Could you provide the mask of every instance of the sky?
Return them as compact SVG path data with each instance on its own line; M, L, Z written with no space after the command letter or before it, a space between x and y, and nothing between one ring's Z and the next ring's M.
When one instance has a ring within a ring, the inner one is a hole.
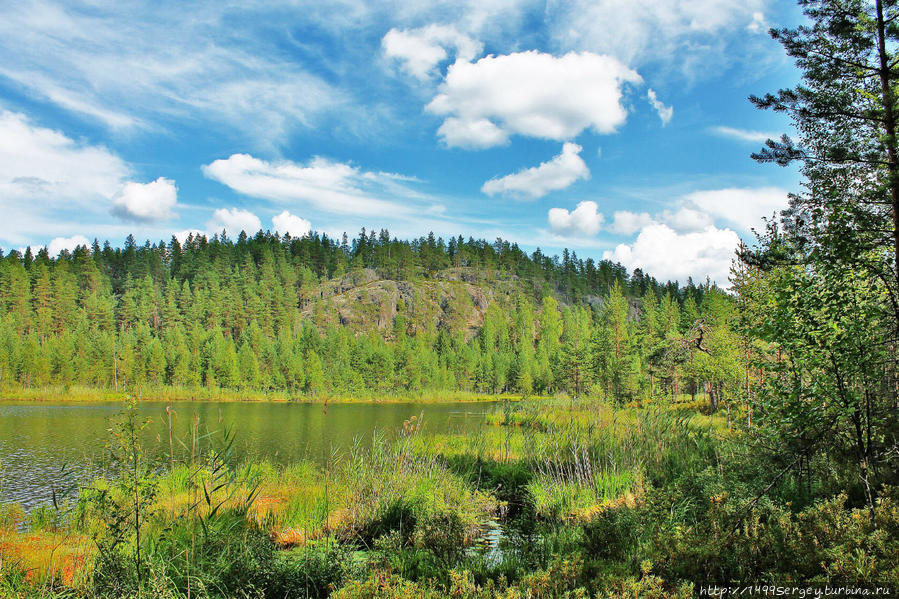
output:
M610 259L664 280L709 279L725 286L735 247L785 204L801 181L796 169L757 164L748 157L768 138L791 132L787 118L755 109L746 98L797 84L798 72L767 29L800 23L798 7L782 0L445 0L355 0L228 0L173 2L11 0L0 4L0 247L6 251L46 245L51 255L97 239L121 246L127 234L154 242L190 234L269 230L298 237L312 230L335 236L385 228L403 240L428 235L504 239L551 254L568 247L581 258Z

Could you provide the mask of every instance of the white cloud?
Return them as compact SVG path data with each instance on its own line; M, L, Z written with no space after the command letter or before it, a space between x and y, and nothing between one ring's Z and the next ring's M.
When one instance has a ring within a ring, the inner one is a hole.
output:
M707 276L722 287L727 285L730 265L739 242L739 236L733 230L710 227L701 232L679 233L666 224L654 223L643 228L634 242L630 244L620 244L612 251L605 251L602 257L621 263L629 269L640 268L660 280L676 280L682 283L690 276L697 282L703 282Z
M481 191L487 195L506 194L518 195L533 199L541 197L552 191L564 189L580 179L589 179L590 172L586 164L580 156L582 147L574 143L568 142L563 145L562 152L549 161L542 163L538 166L525 169L513 174L489 180L483 184Z
M226 159L220 159L202 167L205 175L245 195L277 202L291 202L302 201L325 212L358 215L380 216L410 213L410 207L384 198L398 196L420 201L423 197L406 186L406 182L414 179L391 173L363 171L354 166L317 157L304 164L288 161L270 162L259 159L247 154L235 154Z
M85 246L90 247L91 241L82 235L76 235L67 238L63 237L57 237L51 240L47 247L48 253L51 257L57 257L63 250L72 251L79 246Z
M195 237L201 236L205 236L207 232L197 229L187 229L173 233L173 236L182 244L192 235Z
M292 214L285 210L279 214L272 218L272 222L274 230L282 235L288 234L292 237L297 238L307 235L311 230L311 223L307 220Z
M207 228L210 235L224 231L231 237L237 237L242 231L251 236L262 229L260 219L254 214L247 210L235 208L224 208L215 210L212 217L207 223Z
M655 91L650 88L647 92L647 97L651 105L657 112L663 125L667 125L673 117L673 107L666 106L658 99Z
M104 147L77 142L60 132L33 124L24 114L0 110L0 201L4 218L0 224L0 238L14 244L27 244L36 236L45 237L71 234L69 215L77 213L82 225L88 217L108 214L109 202L132 170L124 161Z
M382 48L386 57L397 60L405 72L421 80L426 80L437 74L436 66L449 59L448 48L453 49L457 61L471 61L483 51L483 44L460 32L453 26L432 24L418 29L391 29L382 40Z
M127 220L138 222L153 222L171 219L176 215L172 212L177 202L177 189L173 180L160 177L154 181L145 184L134 182L127 182L113 200L113 214Z
M769 27L763 12L759 11L755 11L752 15L751 21L746 27L747 30L753 33L759 34L760 33L765 33Z
M480 149L507 144L509 135L507 131L485 118L475 119L463 119L451 117L444 120L437 132L449 146L457 146L469 149Z
M684 200L690 205L714 218L723 220L746 232L761 225L763 217L769 217L788 207L788 195L785 190L774 187L764 187L762 188L731 188L715 190L698 191L685 195Z
M168 235L167 231L146 226L157 217L168 217L175 198L174 184L163 177L145 185L128 181L135 173L130 165L106 147L71 138L63 132L40 126L23 114L0 109L0 214L0 242L7 246L32 244L36 241L70 237L76 230L94 236L123 237L129 233L146 234L152 238L160 234ZM116 222L111 213L117 213L143 225L137 230L132 226Z
M680 232L691 232L700 231L705 229L713 224L713 217L709 213L684 205L675 210L665 210L656 218Z
M629 211L616 211L613 216L613 220L608 228L610 232L622 235L630 235L637 232L642 228L654 222L652 217L646 212L640 213L636 213Z
M731 0L643 0L638 11L631 0L568 0L564 2L549 3L546 18L550 24L552 38L563 47L612 54L631 66L654 62L670 63L676 69L709 71L710 60L732 60L731 53L720 51L725 44L742 42L734 33L739 32L766 6L767 0L746 0L736 3Z
M471 148L485 148L503 143L513 134L562 141L572 139L587 128L599 133L612 133L625 122L628 112L622 104L623 84L638 84L643 81L638 74L613 57L588 53L570 53L557 57L536 51L528 51L499 56L488 56L473 63L457 62L451 66L437 96L427 105L426 110L446 118L438 133L447 145Z
M548 213L548 222L553 233L562 236L593 236L600 231L604 216L598 212L598 205L592 201L581 201L572 212L562 208L551 208Z
M733 188L692 192L676 199L672 207L651 215L645 212L639 214L628 211L616 211L612 222L607 229L611 232L623 235L630 235L653 224L664 224L679 233L687 233L703 231L714 225L721 227L730 226L744 233L748 233L753 228L761 225L762 217L768 217L788 206L788 193L783 189L771 187L760 188Z
M0 192L5 197L32 199L36 197L54 198L59 197L71 200L81 197L95 199L99 196L109 198L119 189L122 179L131 171L125 162L105 148L78 143L58 131L33 125L25 115L2 110L0 114Z
M282 50L267 27L268 36L254 27L268 7L255 6L256 20L246 19L245 8L227 3L197 3L193 18L183 18L180 5L157 3L152 6L126 3L68 3L49 0L29 4L1 3L0 12L0 74L29 94L119 130L138 127L165 128L171 121L210 122L237 130L262 143L271 144L299 126L309 126L350 102L347 95L308 70Z
M711 129L712 132L720 136L733 138L742 141L763 144L769 139L778 139L781 135L776 133L740 129L727 126L716 126Z

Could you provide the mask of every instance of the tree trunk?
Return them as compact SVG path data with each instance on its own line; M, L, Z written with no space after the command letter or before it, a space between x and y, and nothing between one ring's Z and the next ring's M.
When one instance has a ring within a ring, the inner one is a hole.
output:
M876 0L877 34L879 61L879 72L884 112L883 125L886 135L885 144L887 148L889 179L889 185L892 207L894 254L894 277L899 277L899 151L897 151L896 128L893 93L889 60L886 49L886 42L885 23L882 0ZM897 316L897 326L899 326L899 313Z
M865 446L861 423L861 414L857 408L852 416L856 434L856 448L857 460L861 476L865 489L866 500L868 505L870 518L873 524L875 517L875 507L872 489L870 483L868 456L868 448Z

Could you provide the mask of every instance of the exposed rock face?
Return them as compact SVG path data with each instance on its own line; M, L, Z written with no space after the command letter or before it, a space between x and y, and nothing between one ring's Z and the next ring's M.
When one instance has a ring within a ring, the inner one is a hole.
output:
M372 269L359 270L322 284L320 297L307 305L302 314L304 319L312 319L315 324L322 327L337 324L351 328L359 335L378 330L388 335L396 325L398 316L402 316L402 322L409 333L433 327L464 331L466 338L472 337L483 324L488 305L494 301L507 302L515 286L515 279L489 281L470 269L456 268L438 273L434 278L414 281L399 281L382 278Z

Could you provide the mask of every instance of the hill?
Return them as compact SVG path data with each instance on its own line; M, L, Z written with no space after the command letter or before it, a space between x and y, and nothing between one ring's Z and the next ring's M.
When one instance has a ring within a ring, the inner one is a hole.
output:
M673 394L706 382L684 375L683 359L672 352L703 314L727 312L728 296L709 285L661 284L638 270L629 275L620 264L582 260L566 249L561 258L525 252L512 243L426 237L407 242L363 231L352 243L317 234L297 239L262 232L232 240L225 235L138 246L130 236L122 249L96 243L52 258L43 251L34 256L13 251L0 260L0 383L7 389L79 385L100 389L151 391L158 388L282 391L292 395L407 393L434 391L600 394L628 398L666 383Z

